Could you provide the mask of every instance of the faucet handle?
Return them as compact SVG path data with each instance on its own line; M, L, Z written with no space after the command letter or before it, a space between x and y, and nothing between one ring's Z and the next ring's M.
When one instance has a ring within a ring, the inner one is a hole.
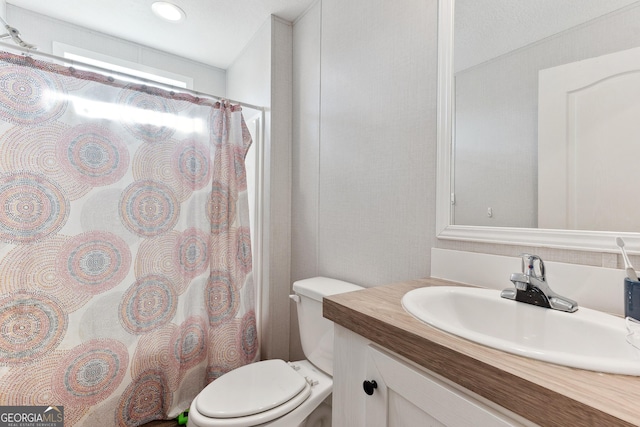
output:
M521 253L522 269L522 273L512 273L510 277L511 283L512 281L516 288L507 288L501 292L501 297L516 301L567 312L573 312L578 309L578 305L575 301L557 294L551 289L545 279L545 268L544 263L539 256ZM537 275L535 265L537 260L539 273Z
M533 277L539 278L544 281L545 279L545 268L543 260L539 256L526 253L521 254L522 270L523 274ZM536 273L535 268L536 261L538 260L539 274Z

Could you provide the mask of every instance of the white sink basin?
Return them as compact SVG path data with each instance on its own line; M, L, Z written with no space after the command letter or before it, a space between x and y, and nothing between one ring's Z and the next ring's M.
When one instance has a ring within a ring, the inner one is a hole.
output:
M427 287L413 290L405 294L402 300L404 309L419 320L444 331L475 342L507 352L535 359L567 366L601 372L640 376L640 351L626 341L627 330L624 319L618 317L582 307L573 313L567 313L501 298L499 290L457 287Z

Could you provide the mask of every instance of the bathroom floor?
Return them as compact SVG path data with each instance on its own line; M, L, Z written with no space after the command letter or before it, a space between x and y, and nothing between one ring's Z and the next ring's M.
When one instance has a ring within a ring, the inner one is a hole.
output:
M145 424L139 427L177 427L178 425L177 421L173 420L165 420L161 421L153 421L149 423Z

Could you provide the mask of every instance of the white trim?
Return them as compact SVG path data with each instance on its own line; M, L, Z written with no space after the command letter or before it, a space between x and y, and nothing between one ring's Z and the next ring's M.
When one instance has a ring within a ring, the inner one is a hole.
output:
M262 303L263 295L263 257L265 249L264 244L264 199L265 147L264 143L265 123L265 114L264 110L260 110L260 115L255 119L257 136L256 141L254 141L255 150L255 177L254 222L255 230L252 230L253 242L253 251L254 255L252 259L252 270L256 300L255 307L256 326L258 342L258 355L262 354L263 332L263 307Z
M451 157L452 151L451 146L453 126L451 120L453 116L452 101L453 97L452 93L453 87L452 83L453 73L453 40L454 0L439 0L438 17L439 21L438 32L438 84L437 97L438 101L437 116L437 148L436 211L436 233L439 237L451 223L451 184Z
M640 254L640 233L626 233L573 230L464 226L452 224L451 193L451 179L453 104L453 74L454 0L439 0L438 51L438 127L436 191L436 234L438 239L516 245L600 252L618 253L619 249L615 241L616 235L625 239L625 249L632 254Z
M82 62L82 58L87 58L91 60L110 65L109 67L97 63L91 64L102 68L114 68L114 71L120 72L165 84L189 89L193 89L193 78L164 70L129 61L59 42L53 41L52 46L53 54L60 57Z

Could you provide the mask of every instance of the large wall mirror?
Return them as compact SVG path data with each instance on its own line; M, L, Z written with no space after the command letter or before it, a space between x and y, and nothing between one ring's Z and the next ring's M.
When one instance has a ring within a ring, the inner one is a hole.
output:
M640 251L640 178L640 96L640 0L440 0L439 33L439 110L438 201L437 222L439 238L602 251L616 251L615 236L623 236L631 251Z

